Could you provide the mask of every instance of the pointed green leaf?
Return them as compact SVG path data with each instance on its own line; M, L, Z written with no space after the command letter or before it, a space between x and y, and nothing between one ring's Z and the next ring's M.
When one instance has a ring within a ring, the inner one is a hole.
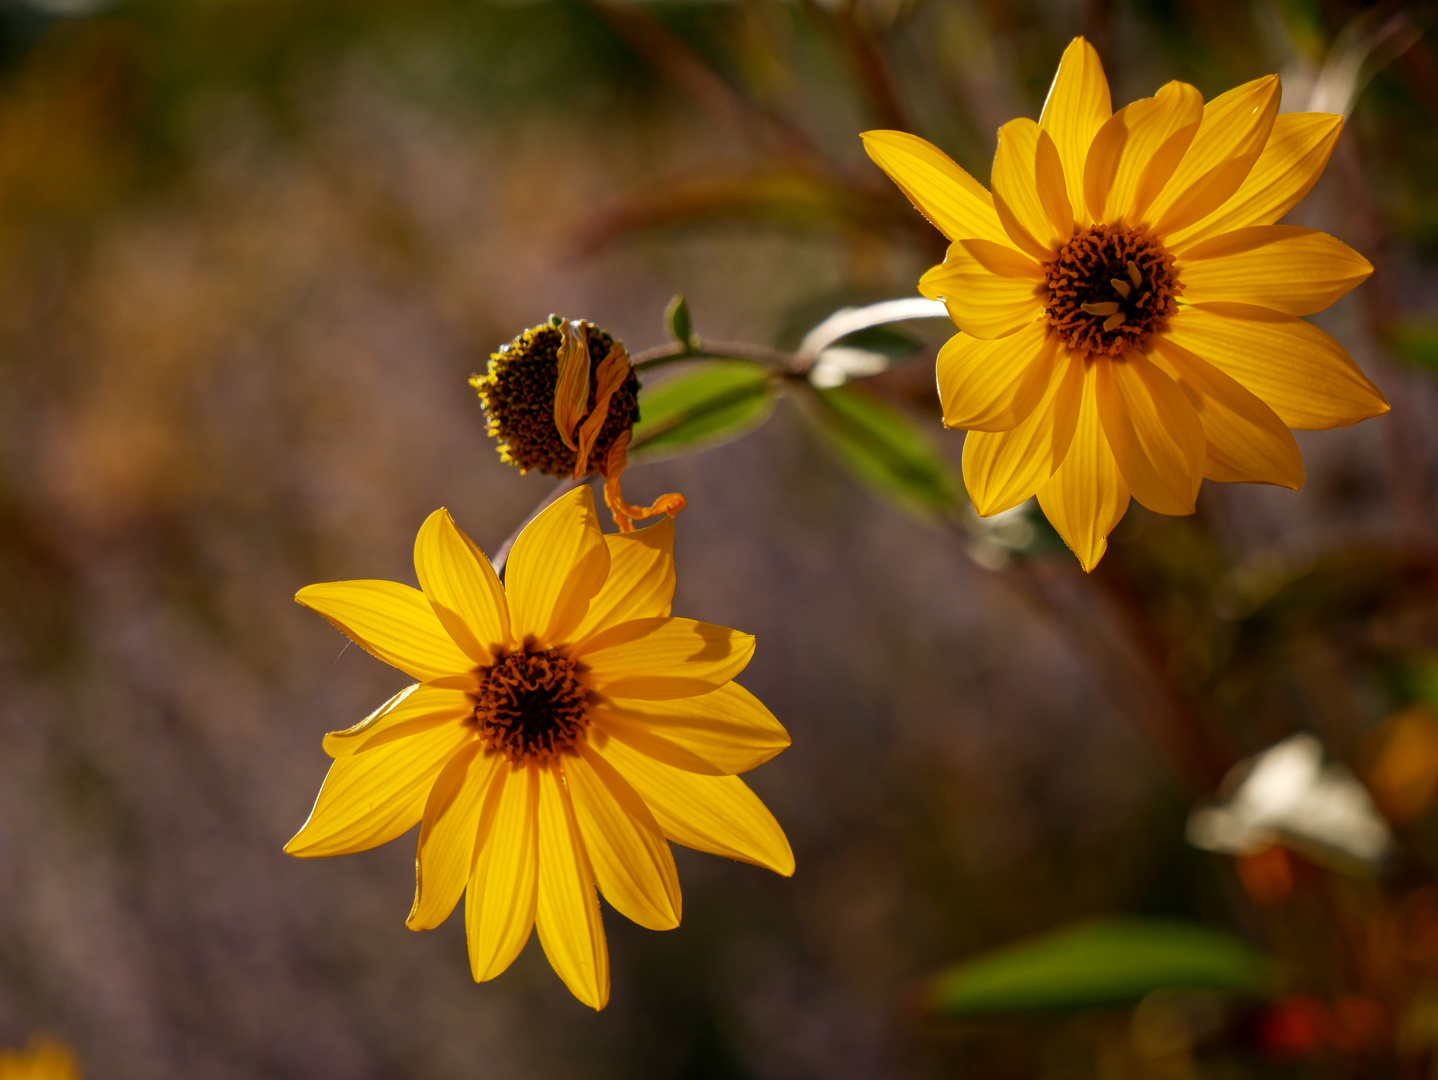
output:
M1123 918L1088 922L998 949L953 967L931 980L926 988L928 1002L935 1011L956 1016L1031 1010L1072 1010L1135 1002L1157 990L1201 990L1260 995L1269 989L1270 972L1264 958L1236 936L1195 923L1163 919Z
M673 339L683 345L686 353L692 353L696 347L687 302L682 294L676 294L667 305L664 315L666 328Z
M706 449L731 441L758 427L771 413L777 396L777 377L768 367L748 361L720 360L700 364L677 376L641 389L639 397L640 419L633 432L630 455L633 461L651 461Z
M929 437L913 420L868 392L852 386L815 390L804 413L824 443L847 469L868 486L912 512L927 517L946 514L958 508L961 489L953 467L939 454Z

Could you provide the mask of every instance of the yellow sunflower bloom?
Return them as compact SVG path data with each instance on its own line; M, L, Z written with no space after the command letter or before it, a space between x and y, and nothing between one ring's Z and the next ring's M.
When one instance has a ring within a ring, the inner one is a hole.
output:
M772 815L737 775L758 766L789 746L788 733L758 700L731 680L748 664L755 643L748 634L669 615L675 583L672 519L639 531L604 535L588 486L564 495L526 527L514 544L503 585L479 549L441 508L425 521L415 543L419 590L389 581L352 581L308 586L296 595L367 651L418 680L353 728L327 735L323 746L334 759L309 819L285 850L306 857L338 855L376 847L419 825L415 900L406 924L417 930L440 926L466 891L465 916L472 973L477 982L497 977L518 956L534 927L554 969L578 999L599 1010L608 1000L610 966L595 886L621 914L650 929L673 929L681 919L680 888L668 841L792 874L795 863L787 839Z
M866 151L951 243L945 261L922 276L919 292L944 302L959 331L939 352L937 373L946 426L968 429L962 462L966 485L980 515L995 515L1037 494L1040 507L1088 571L1096 565L1132 497L1160 514L1191 514L1202 478L1301 487L1305 470L1290 430L1348 426L1387 411L1387 402L1337 341L1301 318L1327 307L1373 272L1368 260L1328 234L1276 223L1310 190L1325 166L1341 129L1340 115L1278 112L1280 82L1275 75L1241 85L1205 104L1195 87L1175 81L1113 113L1106 79L1094 48L1079 37L1065 51L1039 121L1016 119L1001 127L989 191L929 142L895 130L864 133Z
M0 1050L0 1080L80 1080L81 1070L73 1053L66 1045L49 1039L37 1037L33 1039L25 1050Z

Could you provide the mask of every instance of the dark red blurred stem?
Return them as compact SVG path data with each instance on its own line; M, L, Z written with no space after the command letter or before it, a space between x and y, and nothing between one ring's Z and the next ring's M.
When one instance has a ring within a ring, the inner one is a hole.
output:
M1399 311L1393 290L1393 270L1383 248L1387 231L1372 200L1358 151L1352 138L1341 139L1331 160L1331 171L1340 192L1339 202L1348 218L1349 238L1373 263L1376 271L1357 293L1371 337L1381 348ZM1406 394L1395 395L1392 411L1376 421L1383 425L1383 456L1385 475L1401 540L1411 549L1425 546L1433 541L1435 529L1429 502L1429 479L1422 419ZM1406 384L1420 382L1414 374L1395 364L1393 373Z
M1200 718L1174 689L1166 671L1167 656L1137 599L1106 562L1088 576L1054 561L995 571L986 571L991 579L1040 620L1052 628L1087 666L1101 694L1133 722L1133 726L1165 755L1177 779L1197 794L1215 790L1236 755L1215 746ZM962 539L968 536L956 522L951 528Z
M584 0L635 52L672 83L690 95L697 104L717 120L747 138L758 138L786 157L801 159L823 170L827 168L823 158L808 139L785 120L763 109L742 95L720 76L679 37L637 4L616 2L612 0Z
M1179 774L1204 793L1213 791L1237 759L1236 749L1222 744L1213 728L1207 724L1189 699L1175 688L1169 672L1171 654L1166 635L1153 625L1142 600L1122 573L1121 564L1112 553L1085 579L1092 593L1100 593L1113 618L1123 626L1136 661L1136 676L1144 685L1140 692L1152 700L1148 711L1143 714L1144 725L1173 759Z
M887 128L909 131L913 128L899 97L888 62L866 19L862 15L863 9L858 5L839 5L831 10L823 9L837 29L848 52L849 58L863 88L878 123Z

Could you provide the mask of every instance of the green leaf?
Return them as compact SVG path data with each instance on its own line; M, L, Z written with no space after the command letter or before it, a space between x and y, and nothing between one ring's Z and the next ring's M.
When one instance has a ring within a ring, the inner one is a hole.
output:
M952 512L959 504L960 485L951 465L939 455L927 434L908 417L868 392L851 386L815 390L812 395L813 407L803 410L824 443L859 480L909 510L927 518Z
M865 327L848 335L834 343L841 346L877 353L892 360L902 359L912 355L921 347L917 338L888 324Z
M1401 322L1389 327L1385 336L1393 350L1401 359L1414 366L1426 369L1431 372L1438 372L1438 323L1415 319Z
M764 365L742 360L721 360L702 363L677 376L640 389L640 422L634 427L630 455L634 461L651 461L706 449L729 442L754 429L770 415L777 397L777 376Z
M1264 958L1236 936L1198 924L1164 919L1123 918L1088 922L999 949L949 969L929 982L927 996L933 1010L956 1016L1015 1011L1072 1010L1135 1002L1157 990L1201 990L1262 995L1269 987L1269 970Z
M691 320L686 300L682 294L676 294L667 305L664 315L666 327L672 338L684 346L686 353L692 353L696 347L693 333Z

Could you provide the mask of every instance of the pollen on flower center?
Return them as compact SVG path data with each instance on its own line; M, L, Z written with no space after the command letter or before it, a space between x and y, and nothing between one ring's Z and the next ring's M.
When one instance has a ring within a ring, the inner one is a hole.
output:
M555 476L569 476L574 470L578 453L561 438L555 424L555 402L562 331L549 322L527 330L491 355L486 375L471 378L488 416L488 433L499 440L500 455L526 472L532 469ZM638 377L631 373L609 400L608 414L593 445L590 460L597 466L604 461L616 438L638 421ZM592 324L584 323L590 357L589 410L594 410L599 383L596 374L614 342L610 335Z
M549 761L580 738L588 724L587 690L578 677L578 668L575 662L553 649L542 651L516 651L503 656L491 667L480 669L481 688L476 696L475 722L488 748L504 753L512 762Z
M1059 251L1056 259L1043 265L1047 281L1047 319L1070 349L1083 353L1116 356L1144 343L1160 319L1176 312L1175 298L1182 288L1173 271L1173 257L1143 229L1097 224L1079 231Z

